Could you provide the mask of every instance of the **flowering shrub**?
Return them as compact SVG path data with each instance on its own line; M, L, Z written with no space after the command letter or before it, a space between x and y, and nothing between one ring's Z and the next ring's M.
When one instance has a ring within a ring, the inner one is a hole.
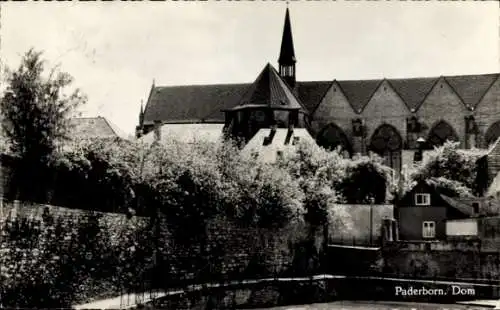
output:
M355 158L354 160L346 162L344 178L337 188L340 192L343 198L343 202L350 204L368 204L372 203L381 204L385 203L389 199L386 195L388 191L387 189L392 187L393 178L392 177L392 170L388 167L382 164L381 158L375 155L370 156L366 156Z
M48 215L42 222L43 232L36 238L36 230L23 239L30 240L26 254L29 262L21 273L19 264L14 263L12 270L24 275L34 268L44 274L32 273L36 280L25 282L28 277L10 282L9 296L20 290L32 289L38 292L48 289L57 290L57 294L42 293L56 297L48 303L80 300L87 302L90 297L119 294L118 290L143 291L145 286L174 285L176 279L210 279L258 273L264 275L288 271L297 273L317 271L321 254L319 240L326 242L329 230L343 229L351 218L344 208L337 208L336 204L342 201L361 203L372 197L383 201L389 172L374 158L361 158L351 161L344 159L336 152L329 152L315 145L299 143L297 151L284 154L283 159L274 164L264 163L252 158L242 158L236 146L228 143L207 143L185 144L171 140L164 145L104 139L74 141L59 153L47 168L53 171L56 186L51 201L60 205L109 211L147 214L151 220L148 226L126 225L122 222L103 227L98 215L87 216L84 221L68 223L50 220ZM48 255L38 259L32 259L33 248ZM232 244L230 240L237 240L245 249ZM367 179L381 186L365 184ZM289 260L287 267L278 262ZM8 243L9 250L16 247L13 243ZM225 223L232 229L223 230ZM214 230L214 221L219 223ZM115 288L107 291L106 286ZM115 228L124 226L117 232Z
M458 142L446 142L444 145L431 151L422 163L414 169L410 175L410 181L408 185L420 180L430 180L440 189L444 191L451 196L467 197L472 195L473 192L477 191L478 175L477 162L480 157L486 154L484 151L476 150L460 150Z

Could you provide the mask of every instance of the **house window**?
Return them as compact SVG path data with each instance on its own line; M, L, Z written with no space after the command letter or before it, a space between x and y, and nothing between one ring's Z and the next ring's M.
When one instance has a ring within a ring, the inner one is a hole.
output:
M423 224L423 238L434 238L435 236L435 222L433 221L424 221Z
M415 194L415 205L420 206L426 206L430 205L430 194L423 194L419 193L421 194Z

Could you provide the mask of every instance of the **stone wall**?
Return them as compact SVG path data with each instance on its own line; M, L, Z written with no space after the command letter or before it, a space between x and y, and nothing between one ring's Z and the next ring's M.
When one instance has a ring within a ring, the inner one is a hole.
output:
M382 260L380 265L381 269L385 275L404 277L429 278L468 279L500 279L500 253L496 252L487 252L481 251L481 241L456 241L438 242L400 242L388 243L382 250Z

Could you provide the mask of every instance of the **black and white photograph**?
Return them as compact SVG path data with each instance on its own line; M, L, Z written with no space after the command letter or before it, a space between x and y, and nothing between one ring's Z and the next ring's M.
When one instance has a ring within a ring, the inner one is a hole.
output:
M0 309L182 309L363 310L500 309L500 3L496 1L310 1L306 0L204 1L68 1L0 1Z

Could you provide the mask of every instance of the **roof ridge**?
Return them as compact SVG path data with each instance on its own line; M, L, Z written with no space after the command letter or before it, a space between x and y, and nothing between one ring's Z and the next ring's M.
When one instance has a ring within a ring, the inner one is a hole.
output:
M145 106L144 107L144 115L146 115L146 111L148 110L148 107L150 107L151 99L153 92L156 86L155 85L154 79L153 82L151 86L147 101Z
M473 109L476 109L482 101L483 99L493 86L500 78L500 74L493 74L491 75L496 75L496 78L492 80L492 81L489 86L488 86L484 92L475 104L474 103Z
M409 112L414 113L413 109L411 109L408 105L408 104L403 98L401 95L390 81L389 79L384 79L388 84L390 87L399 98L400 98L403 103L407 108Z
M448 85L457 96L462 103L465 108L470 111L470 109L467 105L465 101L458 91L455 88L448 80L446 76L442 76L443 80L445 80ZM447 77L450 78L451 78L451 76Z
M117 131L119 130L121 131L121 129L111 121L108 119L104 117L102 117L107 124L115 135L120 138L125 138L127 137L125 132L119 132Z
M333 85L336 81L336 79L332 79L334 80L331 80L330 84L324 93L321 97L320 99L311 112L311 115L315 115L314 114L319 107L330 90L333 86Z
M354 113L357 114L359 114L363 111L361 111L358 113L358 110L354 108L354 107L351 101L347 95L344 89L340 83L341 81L335 79L334 81L337 82L337 86L338 85L340 90L346 99L346 100Z
M383 79L379 81L379 82L372 92L368 99L361 109L361 113L362 113L375 94L381 86L382 84L386 79L384 77Z
M428 97L435 88L437 84L442 77L436 77L438 78L434 78L434 80L433 84L422 100L415 109L415 111L416 113L427 99Z
M253 82L244 82L240 83L220 83L200 84L193 84L173 85L166 85L160 86L158 85L154 86L154 89L168 88L172 88L176 87L180 88L195 87L220 86L227 86L246 85L253 84Z

